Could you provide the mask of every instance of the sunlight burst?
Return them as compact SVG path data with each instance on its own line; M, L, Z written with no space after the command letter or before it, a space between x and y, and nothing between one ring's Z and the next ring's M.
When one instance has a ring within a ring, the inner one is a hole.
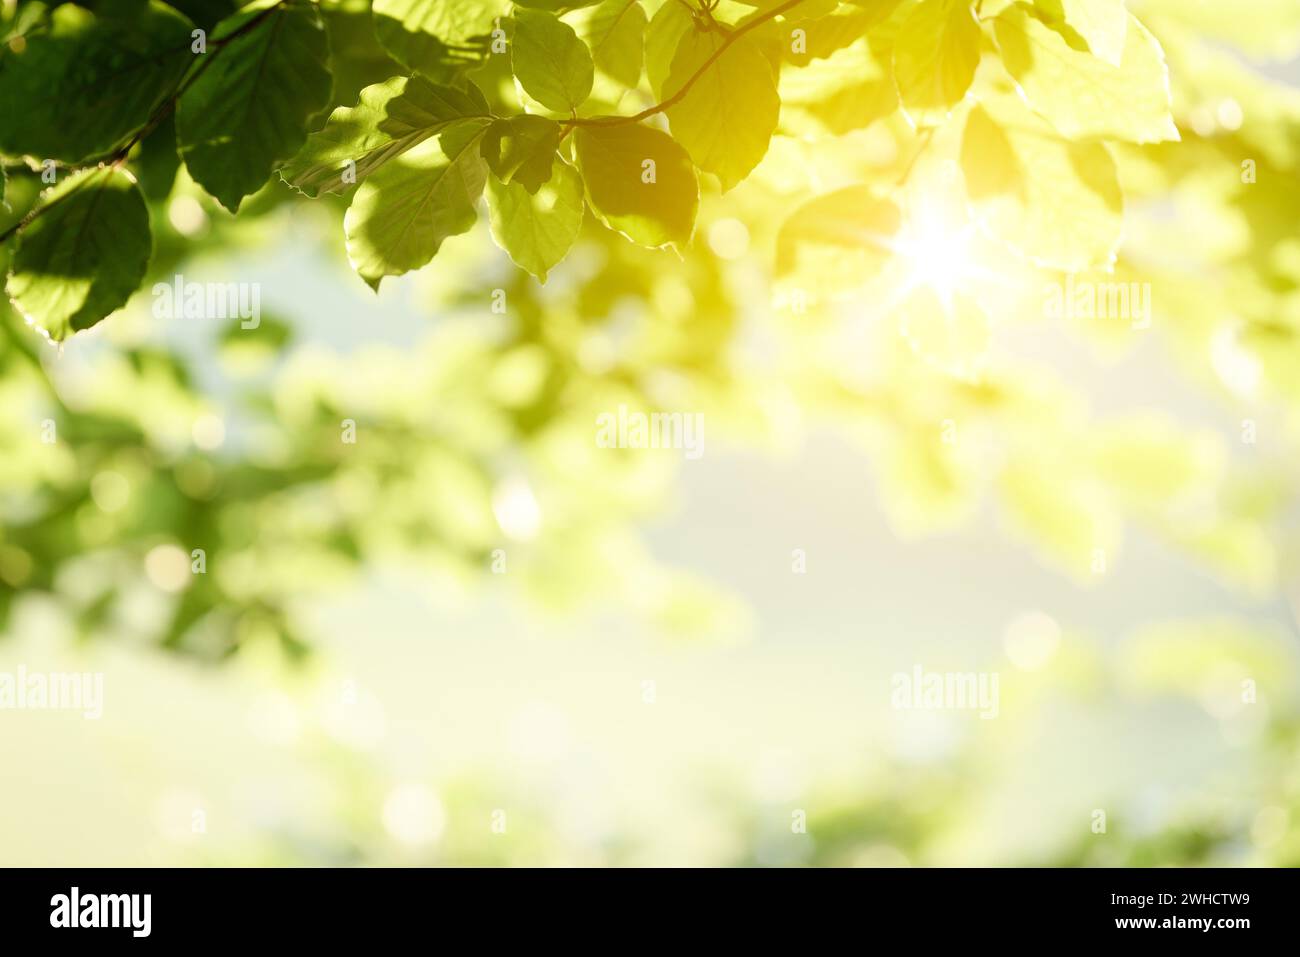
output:
M973 256L971 246L974 230L971 224L953 225L935 209L922 209L914 220L908 224L896 242L896 251L906 263L905 290L910 291L923 286L935 292L946 306L950 304L953 294L976 278L979 270Z

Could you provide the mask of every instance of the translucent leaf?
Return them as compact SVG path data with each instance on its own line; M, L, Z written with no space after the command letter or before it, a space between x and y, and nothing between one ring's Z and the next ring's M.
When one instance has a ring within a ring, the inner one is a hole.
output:
M970 86L979 62L981 30L966 0L934 0L917 6L903 23L893 48L894 75L904 109L917 126L931 126L942 122L956 104L962 100Z
M686 6L674 0L662 5L649 22L645 36L645 70L652 89L656 96L661 97L680 39L693 29L692 17Z
M1129 20L1124 0L1045 0L1040 0L1039 6L1050 10L1059 4L1064 21L1086 41L1091 52L1099 58L1116 67L1121 67Z
M320 0L319 8L329 36L334 84L330 108L355 105L362 90L397 75L411 72L393 59L376 38L370 0Z
M365 179L375 169L455 122L470 117L487 117L489 110L486 102L472 83L464 90L435 84L419 76L407 77L399 76L362 89L357 106L336 108L322 129L312 134L300 152L279 172L286 183L313 197L321 191L344 192ZM355 176L343 177L348 170Z
M748 37L741 37L725 49L690 87L681 100L666 110L672 132L700 169L718 175L724 193L746 177L766 153L779 116L780 104L772 67L757 45ZM721 33L692 31L681 38L664 88L666 97L674 96L722 47L726 38Z
M897 91L887 65L883 66L869 52L865 41L860 41L802 69L783 71L780 82L783 126L803 133L804 127L796 125L803 116L811 117L821 129L838 135L863 127L894 112L898 106Z
M517 265L544 282L549 271L565 257L578 236L584 213L582 177L574 169L553 153L554 169L548 180L532 193L519 182L505 183L490 179L487 190L490 227L493 237Z
M810 16L803 5L790 12L793 19L782 20L778 26L783 60L797 66L805 66L817 59L824 59L862 39L870 29L885 20L899 1L871 3L868 8L857 8L845 5L828 15Z
M488 121L469 118L458 122L435 138L429 139L377 170L356 192L344 220L348 255L354 269L375 290L383 278L419 268L433 259L445 238L468 231L477 220L475 206L484 188L487 170L478 145Z
M509 6L506 0L374 0L372 7L375 35L380 43L398 62L431 78L446 80L457 68L472 65L482 58L485 46L483 40L489 36Z
M571 26L549 13L522 9L516 11L514 33L511 43L512 68L516 78L527 94L549 109L566 114L574 112L590 96L594 75L594 66L590 52Z
M989 232L1016 248L1035 263L1071 271L1112 263L1123 233L1123 198L1113 160L1103 143L1073 143L1057 136L1013 96L989 97L989 110L977 105L969 114L962 139L961 163L973 212Z
M995 19L995 36L1006 68L1020 86L1031 107L1047 119L1058 132L1069 138L1099 137L1146 143L1180 139L1170 111L1170 87L1163 52L1158 42L1143 25L1130 15L1121 64L1118 68L1090 53L1073 48L1062 35L1032 16L1031 8L1017 3Z
M647 17L644 9L637 0L605 0L597 5L568 14L563 19L574 27L577 34L591 50L595 65L599 70L628 88L636 87L641 79Z

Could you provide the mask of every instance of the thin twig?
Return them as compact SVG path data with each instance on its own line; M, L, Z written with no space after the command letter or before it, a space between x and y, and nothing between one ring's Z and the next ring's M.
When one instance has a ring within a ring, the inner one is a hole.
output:
M669 109L681 101L704 74L726 51L731 45L747 33L785 13L804 2L804 0L785 0L787 1L758 15L733 31L727 33L718 48L705 60L680 89L662 101L634 115L575 118L564 122L566 127L586 126L591 127L614 126L636 123Z

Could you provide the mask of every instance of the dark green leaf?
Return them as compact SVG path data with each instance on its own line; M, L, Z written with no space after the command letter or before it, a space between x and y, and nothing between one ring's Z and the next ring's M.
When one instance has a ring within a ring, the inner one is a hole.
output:
M180 166L175 134L174 115L169 114L142 142L133 165L138 177L141 190L147 199L155 201L166 199L170 193Z
M128 173L116 167L102 167L72 175L42 197L45 210L20 233L6 289L14 305L26 319L56 342L77 331L90 327L125 304L144 278L152 247L147 207L138 187Z
M491 170L502 183L519 182L529 193L536 193L539 187L550 178L561 131L559 124L545 117L525 114L494 122L485 133L482 142L482 152Z
M308 120L328 103L331 79L327 68L328 42L317 10L301 0L278 5L272 0L259 0L221 23L214 32L213 41L227 40L221 47L210 41L207 56L216 57L180 98L177 115L177 135L181 153L192 178L232 212L237 211L244 197L258 190L280 164L294 155L306 140Z
M136 17L128 23L96 17L84 9L67 3L52 11L50 26L29 36L21 53L8 48L0 60L0 153L75 162L111 152L142 126L172 91L193 61L190 21L162 3L140 4Z

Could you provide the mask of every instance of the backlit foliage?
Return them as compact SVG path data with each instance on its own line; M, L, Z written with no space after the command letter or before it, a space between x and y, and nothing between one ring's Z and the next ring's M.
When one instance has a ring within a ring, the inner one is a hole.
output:
M262 637L300 654L312 646L295 610L370 566L412 569L429 581L476 582L504 545L525 591L565 608L600 596L679 632L743 627L744 609L714 588L654 562L632 528L662 505L675 468L663 458L600 454L591 441L594 416L617 406L705 410L714 437L773 447L796 440L803 422L830 423L869 453L871 467L843 478L879 501L903 536L943 531L992 506L1004 530L1083 585L1122 569L1125 529L1140 524L1247 597L1296 601L1295 503L1300 418L1300 94L1247 64L1300 52L1300 4L1260 0L1258 17L1229 4L1177 0L604 0L598 3L414 0L119 0L81 5L6 1L0 26L0 113L7 306L0 317L0 629L21 594L57 594L87 635L137 633L124 609L147 582L146 555L161 545L204 550L210 571L168 593L152 639L171 649L218 658ZM197 384L192 360L142 333L151 287L201 257L305 241L378 292L410 272L416 302L449 320L413 349L377 345L346 357L296 346L294 324L269 316L257 330L224 329L210 341L227 377L221 401ZM1187 427L1149 396L1140 410L1116 412L1078 386L1071 363L1114 363L1142 349L1157 351L1235 428ZM194 421L224 406L237 412L240 441L195 442ZM860 807L833 822L850 846L875 832ZM1211 848L1239 829L1212 817L1190 824ZM1279 708L1274 747L1294 755L1295 719ZM1132 863L1170 860L1138 842L1125 851ZM1279 804L1296 803L1295 783L1268 778ZM1047 358L1024 345L1046 331L1057 345ZM1211 856L1193 840L1174 857L1192 863ZM343 419L364 436L355 446L338 441ZM924 820L907 850L924 859ZM516 520L536 502L542 523Z

